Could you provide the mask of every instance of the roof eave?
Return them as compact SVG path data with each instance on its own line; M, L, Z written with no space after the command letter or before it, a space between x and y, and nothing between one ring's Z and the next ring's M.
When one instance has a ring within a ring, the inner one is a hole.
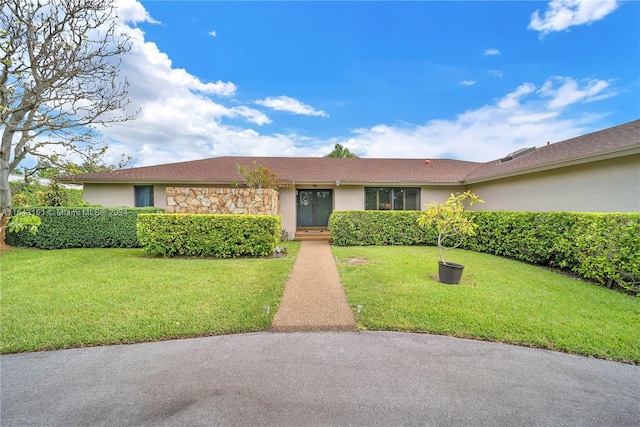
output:
M439 186L464 185L464 182L460 181L417 181L413 180L409 181L404 180L400 181L377 181L373 180L363 181L357 181L353 180L349 181L344 180L330 181L299 181L286 181L285 182L294 184L296 186L318 185L335 186L396 186L400 185L421 186Z
M231 185L236 181L204 181L194 180L172 179L144 178L101 178L87 178L85 179L59 179L61 182L77 184L145 184L149 185L154 184L165 184L172 185L170 184L183 185L200 185L207 186L219 184L222 185Z
M88 184L144 184L148 185L155 184L202 186L223 185L232 185L238 181L227 181L223 180L213 181L191 180L150 178L101 178L69 179L73 177L61 177L60 181L66 183L83 185ZM368 185L385 186L409 185L422 186L426 185L433 186L465 185L462 180L440 181L423 181L411 180L381 181L371 180L365 181L323 180L291 180L287 179L281 181L286 184L292 184L296 186L318 185L327 186L364 186Z

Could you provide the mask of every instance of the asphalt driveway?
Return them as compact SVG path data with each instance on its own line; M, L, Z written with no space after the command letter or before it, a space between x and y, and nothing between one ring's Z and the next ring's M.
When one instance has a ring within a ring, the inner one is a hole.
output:
M229 425L245 426L404 425L437 426L637 426L640 422L640 367L523 347L429 335L386 332L349 332L275 333L257 333L128 345L9 355L0 356L1 426L162 426Z

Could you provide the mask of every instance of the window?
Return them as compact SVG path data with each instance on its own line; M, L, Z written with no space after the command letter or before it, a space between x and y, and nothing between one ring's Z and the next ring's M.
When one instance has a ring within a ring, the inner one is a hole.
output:
M134 186L135 200L135 207L141 207L154 206L154 190L153 186Z
M419 202L420 188L370 187L372 188L365 188L365 210L419 210L420 200Z

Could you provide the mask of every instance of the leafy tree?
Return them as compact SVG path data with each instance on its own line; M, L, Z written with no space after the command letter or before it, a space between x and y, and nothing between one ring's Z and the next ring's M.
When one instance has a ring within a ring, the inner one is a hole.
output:
M74 165L68 161L70 154L77 154L85 164L100 165L106 147L98 140L95 126L131 120L137 115L126 113L128 86L127 80L119 76L120 57L130 51L130 38L117 32L117 12L113 0L40 0L36 1L14 0L3 0L0 7L0 120L2 124L0 154L0 225L4 224L11 210L11 188L8 181L10 171L15 170L27 156L37 160L36 166L24 169L25 176L30 176L42 169L55 168L66 170Z
M338 143L336 143L332 151L324 157L348 158L358 158L358 156L351 152L349 149Z
M426 205L427 209L423 211L417 221L421 227L429 227L434 225L438 233L437 244L440 259L443 264L447 265L443 255L443 249L446 241L451 240L458 241L451 248L460 246L463 237L475 235L475 231L478 226L473 220L464 215L465 209L478 203L483 203L485 202L469 190L463 193L459 193L455 195L451 193L449 198L443 203L433 202Z
M43 193L41 206L45 206L60 207L65 206L68 198L67 193L59 184L56 180L51 180L50 184L47 187L46 191Z
M121 153L121 158L117 165L105 163L102 157L105 151L106 147L101 147L101 152L89 159L87 159L81 164L65 161L63 165L58 165L57 156L55 158L56 162L52 163L46 159L41 159L40 165L36 172L37 177L42 178L49 178L54 179L59 176L68 175L88 173L104 172L129 167L133 157ZM29 182L28 176L25 176L25 183ZM17 174L21 174L20 170Z

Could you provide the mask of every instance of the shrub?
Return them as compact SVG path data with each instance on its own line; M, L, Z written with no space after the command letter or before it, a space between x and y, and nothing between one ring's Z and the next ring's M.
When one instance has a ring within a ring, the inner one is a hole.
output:
M575 245L576 262L571 265L565 262L573 271L586 278L595 280L600 283L610 286L615 283L624 288L640 295L640 215L593 214L582 220L576 222L571 238Z
M82 189L68 188L61 186L54 179L47 185L34 183L24 186L12 196L12 207L42 207L63 206L67 207L88 206L83 200L83 193ZM18 184L12 182L10 185L13 193Z
M361 246L380 245L401 245L405 246L430 244L434 245L437 240L437 232L432 228L421 228L416 221L420 218L421 211L373 211L335 211L331 214L329 222L332 236L334 243L339 246L350 246L357 245Z
M559 212L547 213L470 211L466 214L478 224L477 235L468 240L463 248L504 256L539 264L547 264L555 259L556 263L569 254L562 255L562 243L558 238L573 228L576 220L574 214Z
M36 215L26 212L19 212L9 218L8 225L6 226L10 232L16 233L25 230L34 235L38 232L38 228L41 224L41 219ZM0 231L3 227L0 227Z
M91 248L97 248L120 247L124 248L139 247L136 231L137 214L144 212L163 212L159 208L83 208L38 207L40 208L14 208L11 213L27 212L38 216L42 219L37 234L33 235L26 231L22 231L18 233L7 233L6 242L10 245L15 246L34 247L42 249Z
M537 264L554 266L568 269L584 278L610 286L614 283L631 292L640 293L640 214L632 213L581 213L559 212L534 213L528 212L468 212L479 226L477 235L468 240L464 247L472 250L510 257Z
M183 214L145 214L139 216L137 227L138 238L146 253L151 255L170 256L178 255L203 257L208 256L223 258L243 256L266 256L273 253L281 235L281 220L280 216L262 215Z

